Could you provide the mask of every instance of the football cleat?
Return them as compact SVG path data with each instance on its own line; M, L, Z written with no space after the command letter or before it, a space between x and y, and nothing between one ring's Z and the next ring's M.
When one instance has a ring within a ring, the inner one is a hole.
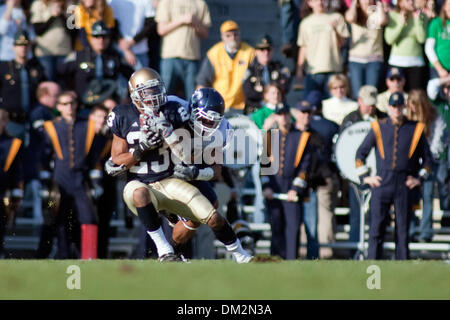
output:
M252 262L251 261L253 260L253 256L248 254L249 253L244 254L235 252L233 252L233 256L234 260L239 264Z
M184 262L183 259L173 253L167 253L158 258L158 261L161 262Z

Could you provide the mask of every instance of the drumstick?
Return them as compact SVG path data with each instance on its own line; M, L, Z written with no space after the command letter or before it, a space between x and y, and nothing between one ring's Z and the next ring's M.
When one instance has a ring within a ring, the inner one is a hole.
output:
M273 196L274 200L275 199L286 201L287 199L287 194L274 193ZM295 199L295 201L299 201L298 196L296 196Z

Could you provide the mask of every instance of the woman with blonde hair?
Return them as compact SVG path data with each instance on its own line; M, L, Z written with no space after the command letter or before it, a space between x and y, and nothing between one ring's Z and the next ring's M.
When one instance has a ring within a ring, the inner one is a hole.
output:
M424 90L411 90L407 101L406 116L409 120L418 121L425 124L424 132L430 146L430 150L433 156L433 164L431 173L427 179L422 183L423 187L422 193L423 195L423 204L422 217L419 229L419 241L424 242L430 242L433 235L432 227L433 209L434 187L436 181L438 182L439 196L441 200L441 205L445 195L441 192L443 189L440 182L436 177L440 163L440 158L441 154L444 150L444 146L442 138L447 125L435 107L430 102Z
M348 98L349 88L349 82L347 77L343 74L336 74L331 76L328 82L328 88L331 95L330 99L323 100L322 105L322 113L323 117L340 125L345 117L347 115L358 108L357 102L352 100Z

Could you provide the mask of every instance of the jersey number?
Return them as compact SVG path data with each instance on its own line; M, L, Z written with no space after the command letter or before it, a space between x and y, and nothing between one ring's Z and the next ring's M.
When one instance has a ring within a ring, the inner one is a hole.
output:
M159 173L164 171L168 169L169 165L169 154L168 149L164 148L159 148L159 156L157 160L150 162L150 171L155 173ZM142 162L137 163L129 169L130 172L138 174L149 174L148 162ZM139 136L140 134L138 130L133 132L129 132L126 137L127 141L130 145L136 145L139 141ZM133 152L135 148L130 148L128 152Z
M160 148L159 150L160 160L150 162L150 168L151 172L155 173L159 173L164 171L168 169L169 165L169 154L168 149ZM131 169L128 170L133 173L140 174L148 174L149 170L148 169L148 162L140 162L129 168Z

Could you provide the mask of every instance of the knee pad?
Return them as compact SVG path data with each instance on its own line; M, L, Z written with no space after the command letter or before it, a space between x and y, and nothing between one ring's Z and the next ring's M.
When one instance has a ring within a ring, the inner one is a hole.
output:
M125 185L123 193L123 197L124 201L131 212L137 216L138 215L134 201L133 197L134 191L140 188L144 188L148 190L150 197L151 201L152 201L156 208L155 202L154 202L156 198L154 196L151 191L150 187L146 184L136 180L132 180Z

